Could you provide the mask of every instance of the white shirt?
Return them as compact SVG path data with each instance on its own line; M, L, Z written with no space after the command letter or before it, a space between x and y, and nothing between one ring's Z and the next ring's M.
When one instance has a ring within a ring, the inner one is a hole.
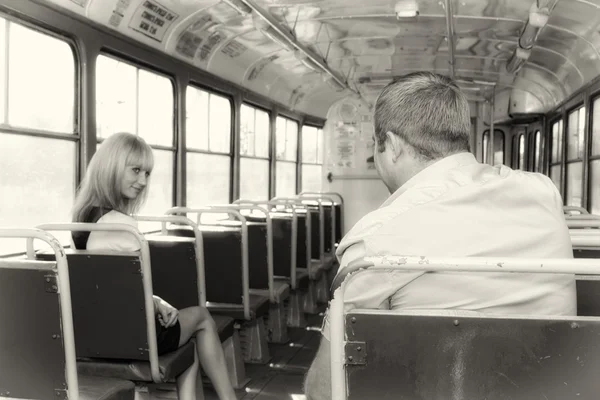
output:
M387 199L381 207L362 218L342 240L336 253L340 262L340 272L352 261L366 256L405 255L448 257L508 257L573 258L572 247L562 208L562 199L552 181L544 175L512 170L505 166L492 166L477 162L472 153L459 153L440 160L418 173ZM387 274L357 276L345 293L345 308L398 309L456 309L498 314L559 315L576 315L576 292L574 275L487 273L444 273L396 272ZM328 324L326 320L324 335L328 338Z
M137 251L140 249L140 245L136 238L131 233L123 231L92 231L89 236L86 249L89 250L103 250L126 251ZM112 210L101 217L96 223L115 223L126 224L138 228L137 222L133 217L114 210Z

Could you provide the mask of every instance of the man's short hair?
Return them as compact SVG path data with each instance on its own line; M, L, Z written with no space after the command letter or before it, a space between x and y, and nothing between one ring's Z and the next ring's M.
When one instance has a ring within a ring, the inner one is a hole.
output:
M423 159L430 160L438 159L456 153L470 150L470 111L467 99L453 80L448 77L429 72L416 72L398 78L384 88L377 100L375 108L375 138L380 152L385 151L386 133L391 132L399 136L413 148L416 155Z

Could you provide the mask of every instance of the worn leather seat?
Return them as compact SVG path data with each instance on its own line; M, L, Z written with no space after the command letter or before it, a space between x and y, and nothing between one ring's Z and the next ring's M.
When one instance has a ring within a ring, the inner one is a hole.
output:
M96 377L79 374L78 378L79 388L79 398L82 400L133 400L135 397L135 386L133 382L124 380L104 377Z
M80 359L77 363L79 374L106 377L116 377L127 380L138 381L151 382L152 378L150 370L150 363L146 361L136 361L124 362L120 360L100 359ZM172 378L174 378L186 370L194 361L195 344L191 341L186 344L175 351L161 356L159 356L159 369L161 380L165 382Z

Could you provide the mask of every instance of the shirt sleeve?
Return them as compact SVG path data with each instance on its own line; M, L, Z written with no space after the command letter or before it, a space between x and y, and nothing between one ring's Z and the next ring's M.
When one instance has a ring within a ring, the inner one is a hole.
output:
M102 250L125 251L140 251L140 244L134 235L128 232L122 231L93 231L90 234L87 244L87 250ZM137 221L133 218L127 215L113 211L112 211L98 220L97 223L109 223L126 224L137 228Z

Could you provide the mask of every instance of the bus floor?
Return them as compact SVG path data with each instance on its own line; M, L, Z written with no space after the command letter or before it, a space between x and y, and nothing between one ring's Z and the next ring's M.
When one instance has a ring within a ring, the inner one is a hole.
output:
M246 374L250 381L245 388L235 391L239 400L305 400L302 388L305 376L314 358L320 342L321 333L317 330L308 330L304 328L292 328L288 330L290 341L286 344L269 344L271 356L270 362L264 365L250 364L245 364ZM312 315L307 317L308 326L312 328L320 328L322 323L323 315ZM205 400L219 400L211 385L205 381L204 386ZM321 314L326 310L323 305L320 310Z

